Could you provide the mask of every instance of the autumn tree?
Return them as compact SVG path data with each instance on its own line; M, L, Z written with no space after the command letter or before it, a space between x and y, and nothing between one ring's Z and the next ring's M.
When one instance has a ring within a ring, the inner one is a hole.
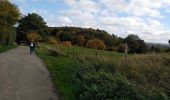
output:
M15 4L13 4L7 0L0 0L0 45L5 45L9 44L14 41L14 25L16 24L20 17L20 12L18 8L17 8Z
M32 40L37 42L42 40L42 38L38 33L32 32L27 34L27 38L29 41L33 41Z
M90 48L101 49L99 50L104 50L106 47L105 43L101 40L97 39L92 39L94 40L89 40L86 45L86 47Z
M85 37L83 36L79 36L77 39L77 43L81 46L83 47L85 41Z
M19 20L19 24L17 28L17 42L19 43L21 41L27 41L27 33L34 32L38 33L39 34L43 37L46 37L46 31L45 31L47 28L46 23L43 18L39 15L35 13L31 13L33 14L27 14L29 15L25 16Z

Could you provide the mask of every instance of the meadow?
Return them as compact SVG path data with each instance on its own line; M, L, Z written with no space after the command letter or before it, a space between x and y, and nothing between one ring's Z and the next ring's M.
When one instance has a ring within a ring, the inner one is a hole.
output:
M55 85L56 90L59 94L63 100L106 100L106 99L111 100L168 100L170 96L170 74L169 76L170 70L170 53L163 53L155 54L157 53L143 54L130 54L126 60L123 53L112 52L110 51L97 50L97 59L96 56L96 50L94 49L83 48L75 46L70 47L62 45L56 45L40 44L36 51L40 58L42 58L47 65L47 67L49 70L53 81Z

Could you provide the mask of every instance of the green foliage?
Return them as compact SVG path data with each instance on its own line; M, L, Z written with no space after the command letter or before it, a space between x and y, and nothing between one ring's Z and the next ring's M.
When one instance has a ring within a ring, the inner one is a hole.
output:
M104 71L103 71L97 67L97 68L94 66L87 67L88 66L84 67L80 67L77 72L79 74L77 75L79 80L78 82L81 83L78 93L78 100L122 100L120 99L133 100L140 99L140 95L139 97L138 94L134 86L126 79L119 74L116 74L116 72L113 76L111 73L107 73ZM101 64L100 67L102 67Z
M128 44L130 54L131 53L146 53L148 49L147 46L144 41L140 39L137 35L135 35L131 34L127 36L124 41Z
M143 91L143 93L147 93L147 91L149 91L150 97L153 98L153 97L151 96L155 94L155 90L159 92L156 92L157 96L161 96L159 95L157 95L161 92L165 93L163 94L169 94L170 82L169 80L170 76L167 74L170 73L170 69L169 68L170 64L169 62L170 58L169 54L148 54L146 55L136 55L129 57L127 63L126 61L126 64L124 60L120 61L117 62L117 67L116 69L124 76L125 76L130 80L135 83L136 83L140 90L141 91ZM167 99L162 99L165 100Z
M43 49L40 56L45 55L43 58L46 62L51 73L52 73L52 77L56 87L60 92L59 92L65 100L168 100L169 94L169 75L170 71L169 68L170 64L169 62L170 58L169 54L155 54L129 55L127 61L121 59L122 55L117 56L115 52L114 54L115 58L111 58L113 52L103 51L98 50L100 55L101 53L101 57L105 57L105 60L100 60L90 57L85 56L86 50L88 51L87 55L92 55L91 49L83 48L84 50L82 56L74 58L71 57L61 56L58 57L50 56L48 52L46 54ZM67 46L62 46L64 47L59 46L63 52L67 52ZM74 47L76 51L82 50L78 47ZM56 48L53 44L51 47ZM73 63L67 63L71 61ZM50 45L45 45L46 47Z
M1 28L0 35L0 44L6 45L11 43L15 40L14 37L14 27L13 27L19 19L20 15L19 9L16 7L17 6L11 3L7 0L0 0L0 30Z
M19 43L21 41L27 41L27 33L34 32L35 32L41 35L43 38L46 37L46 27L47 29L46 23L42 17L35 13L31 13L33 14L27 14L29 15L25 16L19 20L19 24L17 28L17 42Z
M5 52L16 47L16 45L9 45L5 46L0 46L0 53Z
M99 50L104 50L106 47L103 41L102 40L94 39L93 40L89 40L86 45L86 47L90 48L101 49Z
M74 82L75 76L75 70L74 70L76 66L75 67L74 60L71 58L59 56L59 57L50 56L48 52L49 51L43 50L42 48L42 50L38 48L36 51L37 54L44 60L48 67L47 67L49 71L53 82L56 89L57 89L57 93L58 93L60 97L58 97L62 100L76 100L75 97L75 92L77 88L77 84Z
M65 54L61 51L57 49L53 50L55 49L48 49L48 52L50 56L57 56L55 57L60 56L64 56Z
M71 41L72 37L72 35L68 32L63 32L59 34L59 37L61 41Z

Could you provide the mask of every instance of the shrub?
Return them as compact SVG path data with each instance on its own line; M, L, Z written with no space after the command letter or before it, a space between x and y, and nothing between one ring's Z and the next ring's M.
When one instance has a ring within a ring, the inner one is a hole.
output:
M116 47L111 47L107 49L110 51L117 51L119 49Z
M142 98L142 96L140 96L134 85L130 83L127 79L123 77L119 74L118 73L114 73L114 74L106 72L107 71L102 70L103 66L104 65L98 64L94 64L89 66L87 65L79 68L77 72L78 83L80 83L80 85L79 90L77 94L78 96L78 100L121 100L119 99L125 100L123 99L130 100L138 100Z
M90 48L94 48L102 50L104 50L106 47L105 43L101 40L95 39L91 40L89 40L86 45L86 47Z
M51 44L58 44L57 40L56 40L52 38L48 40L48 43Z
M65 54L61 51L57 49L48 49L48 52L50 56L64 56Z
M72 45L71 41L65 41L61 43L64 44L66 46L72 46Z
M117 51L119 52L123 52L121 53L125 52L126 44L120 44Z

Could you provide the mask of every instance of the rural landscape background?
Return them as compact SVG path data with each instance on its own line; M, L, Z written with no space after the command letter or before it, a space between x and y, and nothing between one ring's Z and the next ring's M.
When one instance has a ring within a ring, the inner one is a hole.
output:
M71 26L73 25L67 26L54 27L49 25L48 24L41 15L35 12L24 15L17 5L12 1L4 0L0 0L0 53L5 52L11 49L16 48L20 46L29 46L30 41L34 40L36 44L36 48L35 52L38 57L45 63L55 87L56 92L61 100L169 100L170 98L170 37L168 37L170 33L162 34L164 35L168 34L167 36L163 36L169 39L164 43L158 40L157 43L154 41L148 41L146 42L144 37L141 38L137 33L132 34L130 33L126 36L122 36L118 34L111 34L105 30L91 27ZM92 2L92 0L88 0Z

